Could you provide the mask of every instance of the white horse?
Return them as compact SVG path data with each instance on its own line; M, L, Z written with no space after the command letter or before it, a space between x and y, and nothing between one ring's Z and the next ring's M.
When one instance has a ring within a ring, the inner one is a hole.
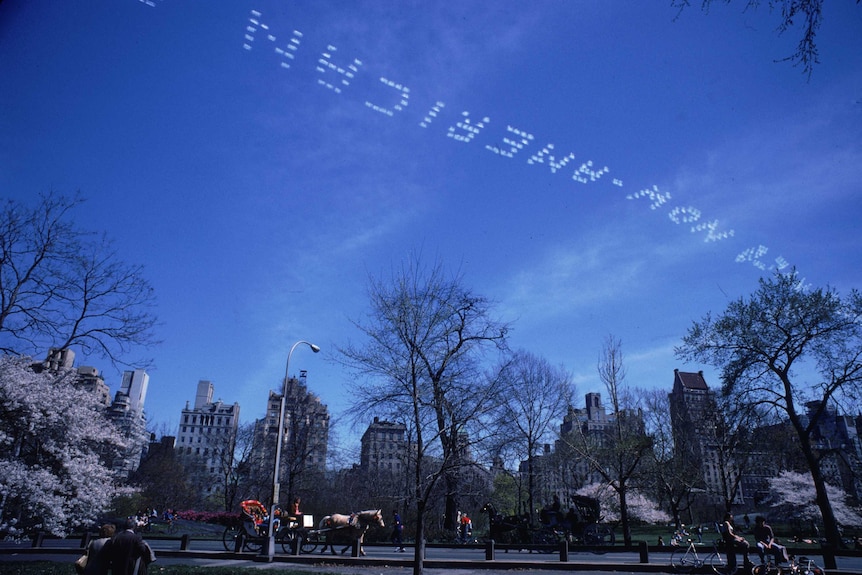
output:
M319 524L319 531L324 537L325 543L320 553L324 553L329 546L332 554L335 554L334 543L347 544L340 553L344 554L354 542L358 540L360 555L365 555L362 545L365 532L371 527L385 527L381 509L357 512L348 515L342 514L334 514L323 517Z

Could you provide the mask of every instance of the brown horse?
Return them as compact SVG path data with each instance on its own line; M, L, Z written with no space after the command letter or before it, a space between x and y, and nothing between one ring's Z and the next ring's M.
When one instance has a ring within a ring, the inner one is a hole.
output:
M328 546L334 555L335 553L334 543L347 544L340 553L344 554L354 541L358 541L360 555L365 555L362 545L365 532L372 527L385 527L382 515L382 510L378 509L358 512L347 515L343 514L334 514L323 517L319 524L319 530L324 537L325 543L320 553L325 552Z

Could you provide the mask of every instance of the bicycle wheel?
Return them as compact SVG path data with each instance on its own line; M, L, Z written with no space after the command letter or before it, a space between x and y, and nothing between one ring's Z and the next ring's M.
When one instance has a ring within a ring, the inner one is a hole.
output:
M222 539L224 547L226 551L235 551L236 539L240 531L237 527L233 526L227 526L224 532Z
M802 557L801 561L805 561L804 566L800 561L797 573L799 573L802 575L824 575L824 570L815 563L809 559Z
M710 564L713 570L716 575L734 575L738 569L738 564L734 566L730 566L724 553L718 552L714 552L710 558Z
M671 564L674 570L681 573L689 573L696 567L696 557L689 546L684 548L675 549L671 555Z

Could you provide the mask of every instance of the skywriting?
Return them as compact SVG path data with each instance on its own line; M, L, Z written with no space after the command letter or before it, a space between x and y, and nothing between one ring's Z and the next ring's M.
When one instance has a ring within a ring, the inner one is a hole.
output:
M305 36L302 31L295 29L282 34L268 26L262 11L252 9L244 26L241 45L244 50L274 58L276 68L289 74L293 67L313 67L317 75L316 86L339 96L361 100L368 110L394 120L409 122L436 135L441 135L461 144L477 144L503 159L517 161L555 176L571 178L573 185L609 184L617 188L625 187L621 177L604 177L611 174L610 168L591 159L579 161L574 152L550 142L539 145L540 139L528 130L436 100L413 113L408 109L415 90L396 80L397 72L386 71L386 75L379 75L359 57L340 54L337 46L329 43L321 53L303 46ZM652 211L664 211L671 223L688 229L689 233L707 242L717 242L735 237L736 231L717 219L706 217L697 206L676 204L670 191L663 191L655 184L623 195L626 200L642 203ZM762 271L783 270L791 265L785 257L777 256L770 260L770 248L761 244L743 248L734 256L737 263L749 264ZM805 277L799 280L800 289L805 286Z

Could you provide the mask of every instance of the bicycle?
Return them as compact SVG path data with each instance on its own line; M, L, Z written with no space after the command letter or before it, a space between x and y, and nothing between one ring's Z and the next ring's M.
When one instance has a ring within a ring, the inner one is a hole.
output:
M693 539L689 538L687 547L675 549L671 556L671 564L674 570L681 573L688 573L696 569L699 570L708 565L716 575L733 575L738 571L738 566L731 567L726 558L726 555L720 551L719 547L720 543L718 540L713 543L713 550L701 556L698 551ZM768 575L764 573L759 575Z
M671 564L674 570L681 573L688 573L696 569L700 569L706 565L712 555L705 555L701 558L693 539L687 539L688 545L685 547L678 547L671 553Z
M762 563L754 567L752 570L753 575L824 575L824 570L809 558L805 557L796 558L795 556L791 557L788 565L784 566L775 563L773 557L770 556L766 563Z
M715 551L710 560L710 565L713 571L717 575L734 575L738 573L746 575L753 575L754 567L749 558L749 550L740 548L735 545L729 549L727 543L722 540L715 540ZM734 560L732 564L728 559L729 554L733 554ZM741 568L739 563L740 559L743 563ZM736 555L742 555L741 558Z

